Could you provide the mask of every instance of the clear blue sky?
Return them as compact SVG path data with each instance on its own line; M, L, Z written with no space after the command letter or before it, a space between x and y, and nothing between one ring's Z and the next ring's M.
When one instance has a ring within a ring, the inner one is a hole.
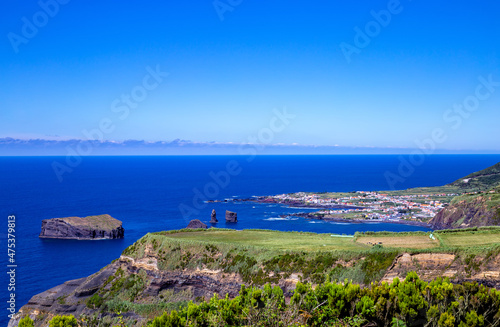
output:
M61 139L85 138L81 131L97 128L103 119L109 118L115 128L103 138L112 141L128 140L165 141L180 139L198 142L247 142L249 137L268 127L274 115L273 109L286 110L296 116L283 131L276 132L271 142L276 143L330 146L392 147L413 148L416 140L430 138L434 129L441 128L448 138L436 146L441 149L459 149L488 152L500 152L500 88L497 84L466 118L448 110L468 99L473 103L480 76L500 82L499 2L402 0L397 7L393 1L244 1L223 13L230 0L219 0L219 13L211 1L71 1L60 6L51 18L36 1L8 1L1 12L0 73L1 100L0 137ZM142 84L148 68L157 68L169 74L125 117L111 110L113 102ZM368 44L346 58L340 44L355 46L356 27L362 30L371 27ZM392 7L390 22L377 25L371 11L379 12ZM26 27L26 22L40 25L36 33Z

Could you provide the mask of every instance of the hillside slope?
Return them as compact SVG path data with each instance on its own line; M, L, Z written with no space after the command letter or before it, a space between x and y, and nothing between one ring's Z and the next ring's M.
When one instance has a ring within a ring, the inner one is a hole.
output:
M467 194L455 197L450 204L450 205L440 211L430 222L433 229L442 229L465 228L477 226L496 226L500 225L500 186L483 193L471 194Z
M500 162L481 171L475 172L457 180L449 185L458 187L466 191L484 191L489 190L500 185Z

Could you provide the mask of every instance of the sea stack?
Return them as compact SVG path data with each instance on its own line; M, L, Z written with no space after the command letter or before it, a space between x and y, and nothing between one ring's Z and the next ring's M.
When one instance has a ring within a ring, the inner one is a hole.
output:
M226 210L226 216L225 214L226 222L235 223L237 222L237 213L229 211Z
M122 222L106 214L104 215L90 216L82 218L80 217L73 217L46 219L42 221L41 232L39 235L40 238L65 239L90 240L111 239L119 239L124 237L124 229L122 226Z
M193 221L192 219L186 228L189 229L207 229L207 225L200 221L201 220L195 219Z
M211 218L210 223L214 224L218 222L218 220L216 218L216 213L215 209L213 209L211 214Z

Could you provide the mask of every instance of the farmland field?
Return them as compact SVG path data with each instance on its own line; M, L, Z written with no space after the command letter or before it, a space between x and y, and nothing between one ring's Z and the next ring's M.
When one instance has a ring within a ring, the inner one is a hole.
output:
M345 237L331 236L331 234L322 234L268 231L258 230L245 230L241 231L231 230L212 230L207 231L183 232L168 234L168 238L188 240L201 240L213 243L229 243L237 245L246 245L264 247L277 250L325 251L340 250L362 250L367 248L365 245L354 242L352 237Z
M357 242L360 243L369 245L381 243L382 246L387 247L402 248L423 249L439 247L439 240L433 240L427 235L409 235L407 236L363 236L357 238Z
M386 232L363 234L358 234L355 238L328 234L322 234L291 232L283 232L263 230L238 230L210 229L202 231L180 231L164 234L168 239L201 242L219 243L266 248L272 250L309 251L364 251L370 249L373 245L381 243L384 248L407 249L421 250L430 249L434 251L447 250L453 248L488 247L500 245L500 229L494 230L461 231L447 232L434 232L436 239L431 239L428 233L390 233Z
M440 236L444 244L444 245L452 247L459 247L482 246L487 245L500 244L500 231L495 232L481 231L475 232L451 233L446 233L440 234Z

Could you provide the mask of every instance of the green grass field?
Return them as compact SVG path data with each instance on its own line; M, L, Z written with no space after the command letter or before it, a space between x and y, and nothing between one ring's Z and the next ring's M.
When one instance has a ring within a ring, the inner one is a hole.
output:
M159 270L177 271L205 269L239 274L245 282L260 285L290 277L292 273L301 275L303 279L316 284L323 282L327 278L341 280L347 279L366 284L380 279L393 262L397 255L405 252L413 254L427 252L487 256L500 252L500 228L434 232L436 239L432 240L429 233L421 232L404 232L400 233L384 232L375 233L371 232L357 233L353 236L260 230L235 230L211 228L207 230L184 230L149 233L123 251L122 255L136 259L157 258L157 266Z
M203 231L183 231L164 234L167 239L182 241L199 241L211 243L228 244L236 246L247 246L263 248L270 250L311 251L367 251L375 244L381 243L384 248L415 250L423 250L448 251L454 248L475 248L488 247L500 245L500 229L490 230L442 232L433 232L441 238L442 244L437 237L434 241L429 237L429 233L418 232L412 233L393 233L385 232L377 233L357 234L355 238L338 236L330 234L322 234L257 230L245 230L241 231L216 229L211 229Z
M479 231L475 232L451 233L446 233L440 234L441 239L446 246L453 247L472 247L492 245L496 244L500 244L500 231L493 232L489 231Z
M242 245L264 247L269 249L282 250L317 251L348 250L358 250L367 249L366 245L354 242L352 237L347 237L331 236L331 234L319 234L305 233L283 232L252 230L237 231L217 230L212 231L183 232L172 234L167 234L166 236L173 239L193 240L204 241L214 243L227 243L237 245Z

